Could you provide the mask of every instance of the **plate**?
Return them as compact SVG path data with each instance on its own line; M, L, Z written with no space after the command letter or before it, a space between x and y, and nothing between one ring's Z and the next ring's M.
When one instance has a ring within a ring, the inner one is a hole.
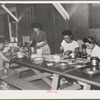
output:
M99 73L99 70L96 69L95 71L90 68L87 68L82 71L87 74L92 75Z
M74 65L74 67L79 68L85 67L86 66L80 65Z
M66 66L68 64L64 63L60 63L59 66Z

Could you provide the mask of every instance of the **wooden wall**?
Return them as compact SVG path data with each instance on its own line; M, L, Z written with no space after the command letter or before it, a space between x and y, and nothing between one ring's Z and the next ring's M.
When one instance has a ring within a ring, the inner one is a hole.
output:
M89 5L89 35L93 36L96 40L97 41L99 46L100 46L100 19L99 21L100 17L100 4L93 4Z
M0 16L0 34L1 36L4 32L4 27L3 16Z
M73 4L70 5L69 3L68 7L71 8L69 10L74 6L75 8L75 5L77 6L73 13L71 16L69 23L69 27L70 29L73 33L75 39L83 39L87 34L88 36L89 31L88 20L88 14L89 16L88 11L88 5L86 4L79 4L77 5L77 4L71 5Z
M30 12L33 13L34 13L34 21L32 22L40 22L42 24L44 32L45 31L46 31L49 45L51 49L52 53L58 53L59 51L60 44L62 40L62 38L61 34L63 30L65 30L68 25L68 22L64 20L58 12L54 7L53 5L49 4L35 4L33 5L34 7L34 12ZM30 35L31 33L29 31L31 27L28 27L27 24L27 20L25 15L20 22L19 21L18 28L19 40L21 40L21 36L24 35ZM18 8L17 12L19 16L22 11L19 9L23 9L22 8L20 4L17 8Z
M34 15L34 22L40 22L43 26L43 30L46 31L48 39L48 42L52 51L52 53L58 53L59 51L60 44L62 40L62 35L61 35L63 30L68 29L69 29L73 32L75 40L76 39L81 39L86 36L89 32L88 21L88 4L79 4L77 8L73 13L71 16L70 20L68 21L67 19L66 22L54 7L52 4L35 4L33 5L34 7L34 12L32 12ZM19 29L17 30L19 30L18 35L19 33L19 37L21 40L21 35L30 34L30 33L26 31L30 29L28 28L30 27L26 26L27 24L26 17L25 15L19 23L19 27L18 25ZM69 12L70 10L75 4L62 4L65 9ZM19 10L17 10L18 14L22 13L24 7L20 7L22 6L20 4L18 7Z
M8 23L7 14L3 14L1 15L0 16L0 35L4 36L6 40L9 40L9 30Z
M26 16L24 15L20 21L18 23L18 40L21 41L22 41L22 37L23 35L27 35L27 31L28 29L27 25ZM25 9L26 5L18 5L16 6L17 8L17 18L19 18L22 14Z

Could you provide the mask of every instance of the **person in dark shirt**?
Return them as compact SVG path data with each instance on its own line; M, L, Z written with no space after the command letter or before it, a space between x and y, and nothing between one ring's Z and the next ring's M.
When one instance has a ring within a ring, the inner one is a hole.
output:
M80 48L78 47L76 48L75 49L75 57L76 57L80 58L81 56Z
M83 58L87 58L87 53L86 48L87 48L85 44L83 44L81 48L82 49L81 54L82 59Z
M47 39L46 32L43 31L39 28L41 28L41 24L39 23L32 23L32 27L33 29L31 37L31 40L28 46L32 46L30 45L35 44L37 45L34 45L36 49L42 49L42 52L48 54L52 53L51 52L51 51L47 42Z

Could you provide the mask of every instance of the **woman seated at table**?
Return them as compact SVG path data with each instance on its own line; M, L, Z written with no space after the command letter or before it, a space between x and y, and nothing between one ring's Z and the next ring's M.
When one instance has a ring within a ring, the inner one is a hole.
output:
M74 40L73 39L73 35L71 31L69 30L64 30L62 33L63 40L61 44L60 50L62 51L63 49L63 53L65 56L63 58L63 59L67 57L66 56L70 56L71 53L75 51L75 49L79 47L78 43ZM67 82L66 79L62 79L61 81L64 80L63 84L64 83L67 83L68 85L72 85L74 80L70 79L67 78Z
M69 30L64 30L62 33L63 40L61 44L60 50L63 50L64 54L65 55L69 56L74 50L75 52L75 49L79 47L78 43L74 40L73 39L73 35L71 31Z
M6 63L10 63L10 58L8 58L4 55L3 50L5 46L5 39L2 37L0 37L0 77L2 77L7 76L5 75L12 76L10 75L17 77L19 76L19 73L15 71L8 68L8 66L6 66ZM4 83L4 82L3 81L3 83Z
M87 53L88 55L86 56L90 57L92 56L93 57L98 57L100 60L100 47L96 44L96 40L92 37L90 36L88 36L84 38L83 41L85 44L87 48L86 51L87 49Z
M31 45L36 43L36 46L34 45L36 49L41 49L42 51L42 53L46 54L50 54L51 52L51 51L47 42L47 39L46 32L45 32L41 30L40 31L41 26L40 23L34 23L32 24L33 32L32 30L31 40L28 46L28 47L31 46Z

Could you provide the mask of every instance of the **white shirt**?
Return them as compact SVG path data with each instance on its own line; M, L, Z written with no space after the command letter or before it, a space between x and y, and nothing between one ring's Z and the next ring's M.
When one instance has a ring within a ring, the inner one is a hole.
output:
M97 44L91 52L90 55L93 57L98 57L100 60L100 48ZM88 52L87 51L87 53L88 53Z
M78 43L74 40L70 43L67 43L64 39L61 44L62 48L63 46L64 52L65 52L69 50L74 51L75 49L75 48L79 47Z

